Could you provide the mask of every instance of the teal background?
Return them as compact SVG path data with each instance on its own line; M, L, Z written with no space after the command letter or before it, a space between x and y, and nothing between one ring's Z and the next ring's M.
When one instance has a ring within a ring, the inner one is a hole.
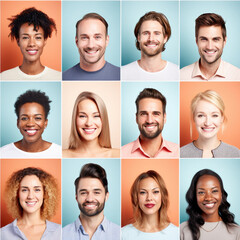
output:
M178 65L179 65L179 2L175 1L124 1L122 3L122 65L125 65L131 62L138 60L141 56L141 52L136 48L134 30L135 26L141 17L146 13L150 11L154 11L163 13L167 17L170 24L172 33L170 39L165 45L165 50L162 54L162 58Z
M139 135L139 131L138 126L136 122L136 110L135 101L140 92L145 88L154 88L161 92L165 97L167 101L166 110L166 114L167 120L162 133L164 139L175 143L179 143L179 84L176 82L161 82L157 83L145 82L138 83L132 82L122 82L121 85L121 127L121 144L124 145L137 139Z
M62 159L62 225L63 227L75 221L80 213L77 202L75 198L75 187L74 183L75 179L79 176L82 166L88 163L94 163L102 166L105 170L107 174L109 195L109 199L105 202L104 214L107 218L109 220L119 225L120 225L120 199L121 195L120 184L120 159Z
M12 142L15 142L23 138L17 126L17 117L14 110L14 105L17 99L17 97L28 90L40 90L46 93L46 94L52 102L50 104L50 111L48 117L48 125L43 134L42 137L44 140L55 143L61 145L61 82L2 82L1 85L1 147Z
M210 2L186 1L182 2L181 0L180 5L180 68L191 64L199 59L199 55L197 46L195 40L195 19L199 16L204 13L215 13L221 15L226 23L227 35L227 41L223 51L222 59L240 68L240 62L239 58L240 50L239 37L240 33L239 29L240 15L240 1L226 1L222 2L218 1L216 5L216 1Z
M76 28L75 26L78 20L79 20L86 14L91 12L95 12L103 16L108 23L109 44L106 49L105 56L105 60L117 66L120 66L120 3L116 1L63 1L62 4L62 72L77 64L80 60L78 49L75 43Z
M190 185L192 179L195 174L200 170L207 168L212 170L216 172L222 179L225 191L229 194L227 199L231 206L229 210L235 215L235 221L240 224L239 199L240 167L240 159L181 159L180 162L180 221L181 223L188 220L188 216L186 212L187 204L185 197L187 191Z

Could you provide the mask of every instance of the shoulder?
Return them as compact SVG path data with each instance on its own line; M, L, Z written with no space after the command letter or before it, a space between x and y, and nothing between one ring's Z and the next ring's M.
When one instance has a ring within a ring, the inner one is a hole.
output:
M53 142L49 148L50 149L55 151L56 150L61 151L62 149L63 148L59 145L54 143Z
M122 238L123 240L128 239L130 239L131 235L135 233L136 231L137 233L137 229L131 224L127 225L121 228L121 232Z
M138 67L137 61L133 61L135 62L132 62L123 66L122 65L122 70L125 70L123 71L128 70L134 68L134 69Z
M19 237L16 233L14 229L14 222L11 223L5 226L0 229L0 235L2 240L6 240L9 239L14 240L19 239Z
M132 150L133 147L135 142L137 141L132 141L134 142L131 142L121 147L121 156L124 157L130 157Z
M11 144L4 145L4 146L0 148L0 154L2 158L8 158L14 156L16 155L14 154L19 152L17 148L14 145L14 143L9 143Z
M109 149L110 153L110 157L113 158L119 158L120 156L120 149L111 148L113 149Z
M216 151L217 155L217 157L240 157L240 150L236 147L232 145L226 144L228 143L221 142L220 146L213 151Z
M120 69L120 67L114 65L108 62L106 62L106 67L110 68L112 70L119 71Z
M192 158L197 158L197 157L201 158L202 156L202 150L197 148L197 147L194 146L193 142L190 143L180 148L180 157L185 158L189 157Z
M46 220L48 230L53 231L61 231L61 225L53 222L51 222L47 220L47 222Z
M180 79L183 80L190 80L192 79L191 75L192 77L192 74L194 67L196 63L196 62L194 63L184 67L181 69L180 70Z
M45 70L44 77L45 77L49 80L61 80L62 77L60 76L62 75L61 72L58 71L45 66Z
M115 232L115 233L119 232L120 234L120 226L108 220L106 221L108 221L109 231Z
M171 62L167 61L167 69L177 71L179 70L179 66Z
M62 73L63 79L64 80L72 80L70 79L74 77L76 78L75 74L79 74L80 71L81 73L80 63L77 63L77 64L70 68L66 70Z
M3 71L1 74L1 79L4 80L14 80L14 77L15 79L18 75L19 70L19 66Z

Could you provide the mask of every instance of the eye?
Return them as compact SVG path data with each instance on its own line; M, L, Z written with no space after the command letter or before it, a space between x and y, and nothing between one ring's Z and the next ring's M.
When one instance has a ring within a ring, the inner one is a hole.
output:
M139 191L141 192L138 194L143 195L147 192L143 191Z
M100 115L94 115L94 118L100 118Z
M85 36L83 36L79 39L83 40L87 40L87 37Z
M43 119L41 118L43 117L35 117L35 120L39 120L38 121Z
M199 191L198 194L199 195L203 195L205 193L203 191Z
M102 193L99 191L94 192L95 195L100 195Z
M204 117L204 115L202 114L198 114L197 117L200 118Z
M23 36L22 39L25 39L23 40L28 39L30 38L26 36Z
M81 194L82 196L87 194L87 192L80 192L80 196Z
M216 189L217 190L213 190L212 193L216 193L220 192Z
M140 116L146 116L148 114L146 112L142 112L141 111Z
M103 37L100 36L96 36L95 39L99 40Z
M160 116L162 114L159 112L154 112L153 115L156 116Z
M152 193L157 194L161 193L160 192L159 190L156 190Z
M37 36L36 38L37 40L41 40L43 38L41 36Z
M79 118L85 118L87 116L83 115L79 115Z
M211 116L215 118L219 117L219 115L218 114L214 114L214 115Z
M21 117L20 120L25 121L29 119L26 117Z
M35 192L41 192L41 190L42 189L39 188L35 189Z

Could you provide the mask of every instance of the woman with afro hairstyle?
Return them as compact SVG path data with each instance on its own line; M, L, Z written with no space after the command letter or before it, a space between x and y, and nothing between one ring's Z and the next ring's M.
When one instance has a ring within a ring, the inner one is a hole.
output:
M47 41L51 36L54 29L56 32L56 25L53 19L49 18L45 13L32 7L24 10L19 14L16 15L8 19L12 22L9 24L10 30L10 35L12 40L16 40L19 47L23 56L23 60L21 65L11 69L5 71L1 73L1 79L4 80L61 80L61 73L55 70L49 68L45 66L43 66L40 59Z
M53 240L61 240L61 225L49 221L50 218L55 215L57 203L60 199L57 184L55 179L53 176L39 168L28 167L17 171L13 173L6 183L5 196L7 207L9 212L15 220L1 229L1 240L17 240L21 239L26 240L30 239Z
M230 205L227 199L228 195L223 186L222 178L215 172L208 169L204 169L199 171L195 174L193 178L190 186L186 194L186 199L188 203L187 212L189 216L189 220L181 224L181 234L180 239L183 240L240 240L240 226L236 224L234 220L234 216L229 210Z

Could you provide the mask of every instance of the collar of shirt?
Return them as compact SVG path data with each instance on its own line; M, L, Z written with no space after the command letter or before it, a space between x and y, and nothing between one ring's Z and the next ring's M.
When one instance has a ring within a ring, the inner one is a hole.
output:
M226 74L224 70L224 61L221 60L221 61L216 73L209 79L206 78L202 73L200 69L200 68L199 64L200 58L199 61L195 62L192 74L192 78L196 77L200 77L205 80L209 80L213 79L217 76L219 77L226 78Z
M140 137L134 142L131 153L135 153L134 152L139 150L140 151L146 156L150 158L150 156L146 153L144 151L140 143ZM166 141L162 138L162 143L159 149L155 155L154 157L158 155L163 149L167 150L168 152L172 152L171 148Z

